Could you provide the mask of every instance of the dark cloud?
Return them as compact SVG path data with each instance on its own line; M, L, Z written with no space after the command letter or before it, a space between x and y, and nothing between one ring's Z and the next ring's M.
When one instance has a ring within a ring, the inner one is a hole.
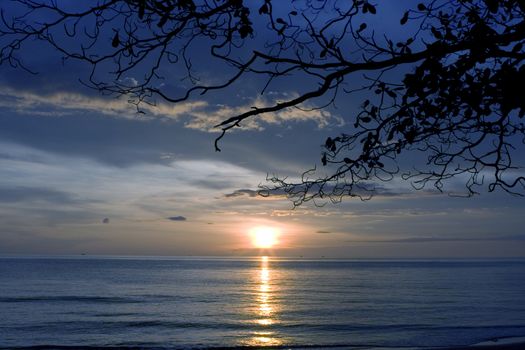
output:
M255 197L258 195L258 191L247 189L241 189L237 190L234 190L236 191L223 195L227 198L232 198L244 196L251 197Z
M416 243L439 242L471 242L494 241L525 241L525 235L509 235L505 236L499 236L477 237L412 237L400 239L393 239L371 240L350 240L347 242L362 243Z
M53 189L34 187L16 187L12 188L0 188L0 202L8 203L34 201L42 201L60 204L71 204L77 202L76 198L72 195L68 193Z
M166 218L171 221L186 221L187 219L186 217L182 216L174 216Z
M245 196L250 198L265 197L280 198L284 198L288 195L281 189L273 190L271 191L263 189L259 190L243 189L239 189L224 195L225 198L232 198Z
M12 228L25 228L30 227L34 229L38 232L39 228L52 227L68 224L91 224L95 222L100 222L101 213L97 211L93 211L88 208L82 207L82 205L72 204L61 205L58 203L36 203L37 205L32 204L24 206L25 203L17 203L15 210L19 212L15 215L10 211L6 211L6 207L0 204L0 233Z
M110 220L109 218L104 218L102 221L103 224L109 224Z
M315 232L317 233L324 234L333 233L330 231L322 230L318 230L318 231Z
M385 185L381 183L365 182L360 182L353 190L353 194L367 198L371 196L378 197L405 197L414 195L431 194L441 194L437 191L429 190L425 190L417 191L410 189L394 189ZM334 187L332 186L326 187L326 191Z
M367 183L363 183L358 187L354 188L354 194L367 198L372 195L376 197L404 197L413 194L412 192L400 191L394 191L393 189L386 187L381 184ZM247 189L239 189L224 195L225 198L233 198L247 196L245 197L254 198L262 195L265 197L271 196L272 197L285 197L286 193L282 190L276 190L270 191L262 190L262 191ZM416 193L420 194L422 193L426 194L436 194L438 191L430 191L424 190ZM329 185L325 186L325 190L329 192L333 185Z

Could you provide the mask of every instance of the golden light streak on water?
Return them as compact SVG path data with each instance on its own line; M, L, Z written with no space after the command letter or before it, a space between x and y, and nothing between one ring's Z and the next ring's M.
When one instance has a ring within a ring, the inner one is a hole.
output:
M273 298L274 297L275 287L272 283L272 271L270 267L270 259L264 255L260 261L260 267L256 272L258 275L256 280L258 286L255 301L257 306L253 309L255 312L255 318L254 322L256 327L252 332L252 337L244 344L251 346L273 346L282 345L282 341L276 336L275 332L271 330L271 326L277 323L277 312L279 307Z

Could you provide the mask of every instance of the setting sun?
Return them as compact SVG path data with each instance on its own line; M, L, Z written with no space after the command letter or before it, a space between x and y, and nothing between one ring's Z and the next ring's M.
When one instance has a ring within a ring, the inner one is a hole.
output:
M274 246L274 245L278 243L277 238L278 234L278 230L276 228L264 226L259 226L251 229L250 234L252 237L252 242L255 247L260 248L270 248Z

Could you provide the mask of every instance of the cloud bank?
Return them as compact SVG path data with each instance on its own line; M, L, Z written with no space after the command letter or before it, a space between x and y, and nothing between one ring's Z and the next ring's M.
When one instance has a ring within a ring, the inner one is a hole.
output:
M0 88L0 107L20 113L44 116L66 116L81 113L97 113L112 117L147 121L154 119L183 122L184 127L207 132L217 132L221 130L213 127L228 118L242 113L253 108L262 108L275 104L278 100L261 96L245 101L243 105L234 106L219 104L212 104L205 100L190 101L173 104L161 102L151 104L141 103L138 108L132 101L125 96L114 98L98 96L90 96L79 93L61 91L50 94L40 94L30 91L16 89L4 86ZM291 122L313 122L321 129L332 125L341 126L345 124L343 119L326 110L320 110L310 104L297 108L293 108L274 113L270 113L246 120L238 130L264 130L266 125L280 125Z
M186 217L182 216L174 216L166 218L171 221L186 221L187 219Z

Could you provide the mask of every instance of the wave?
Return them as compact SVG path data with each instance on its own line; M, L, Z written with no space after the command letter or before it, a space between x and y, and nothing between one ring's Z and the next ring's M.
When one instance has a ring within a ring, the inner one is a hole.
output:
M17 303L46 302L75 302L108 303L139 303L145 301L142 299L138 299L119 297L90 296L79 296L68 295L64 296L35 296L7 297L0 297L0 303Z
M323 332L323 331L352 333L356 332L360 334L373 332L390 333L413 331L425 332L468 331L472 333L482 333L492 331L513 331L521 334L525 332L525 324L505 324L481 326L453 325L447 326L423 324L369 324L335 323L320 324L296 322L268 325L264 328L270 331L280 331L293 330L299 332ZM54 329L99 329L102 322L105 329L140 329L144 328L165 329L195 329L228 330L240 331L253 329L254 325L252 322L220 322L211 320L194 322L182 320L157 320L153 319L133 320L118 320L106 319L102 320L79 320L74 322L66 321L47 321L43 323L11 326L10 329L23 329L29 331L42 331ZM132 313L114 314L104 314L105 318L137 315Z

